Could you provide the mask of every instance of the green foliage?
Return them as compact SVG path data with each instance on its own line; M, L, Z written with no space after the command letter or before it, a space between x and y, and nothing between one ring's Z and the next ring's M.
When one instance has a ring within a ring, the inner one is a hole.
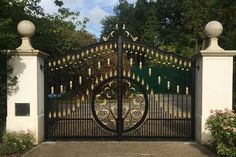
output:
M224 157L235 157L236 155L236 114L232 111L226 109L225 112L221 111L222 110L217 111L217 110L209 117L206 123L206 127L210 130L212 141L214 143L211 143L217 147L215 148L218 155Z
M156 0L158 1L137 0L136 5L129 4L126 0L122 0L114 9L115 15L107 17L102 20L103 30L101 35L106 35L116 23L125 23L131 33L139 37L140 40L146 43L156 45L165 50L174 52L186 56L190 56L198 52L202 49L206 48L206 38L204 32L204 27L210 20L218 20L224 25L224 31L220 40L220 45L226 49L236 49L236 37L236 1L228 0L224 1L220 0L186 0L182 1L176 0Z
M12 132L8 132L3 135L3 143L0 147L0 155L15 154L20 154L25 152L33 147L33 137L31 133L30 132L24 133L26 132L18 132L20 133Z

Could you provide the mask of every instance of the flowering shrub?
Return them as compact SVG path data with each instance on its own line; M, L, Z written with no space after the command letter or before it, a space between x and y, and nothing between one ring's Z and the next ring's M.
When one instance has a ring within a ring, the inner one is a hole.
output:
M7 132L4 134L2 139L3 143L0 148L0 155L9 154L20 154L25 152L33 147L33 137L30 131L26 132L21 131L23 132Z
M212 140L212 143L215 147L217 154L223 157L223 156L228 157L236 157L236 115L233 111L226 109L224 110L226 111L218 110L214 110L216 111L211 110L211 114L206 123L206 129L207 127L210 131Z

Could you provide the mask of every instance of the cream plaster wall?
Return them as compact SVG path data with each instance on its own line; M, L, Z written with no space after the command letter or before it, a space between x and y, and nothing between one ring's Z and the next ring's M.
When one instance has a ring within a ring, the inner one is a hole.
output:
M36 56L15 56L11 61L14 70L13 75L18 77L18 87L17 91L8 97L8 103L7 126L7 131L24 131L31 130L35 137L35 144L37 144L42 141L43 141L44 137L44 76L43 72L40 68L40 65L43 65L43 58ZM15 116L15 103L30 103L30 116Z
M218 109L224 110L225 108L232 109L232 93L233 87L232 89L233 81L233 56L222 57L216 56L217 57L202 56L204 57L197 58L196 65L199 66L199 70L196 70L196 95L195 99L196 111L195 117L196 123L195 127L196 131L196 140L202 144L206 144L209 139L209 132L205 129L205 125L206 121L210 114L210 110L216 110L214 109L220 110ZM225 51L221 53L226 53Z

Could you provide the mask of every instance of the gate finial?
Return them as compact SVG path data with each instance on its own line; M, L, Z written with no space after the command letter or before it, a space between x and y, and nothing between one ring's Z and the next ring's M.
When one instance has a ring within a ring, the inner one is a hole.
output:
M126 25L124 24L120 25L123 27L119 27L119 24L116 24L115 27L115 31L111 31L109 35L106 37L104 36L102 37L103 41L108 41L110 37L113 37L114 35L114 33L122 33L122 31L126 33L126 36L131 38L134 42L138 40L138 37L134 37L130 32L126 30Z
M18 31L21 36L22 42L21 46L18 47L17 50L34 50L34 49L31 44L30 39L33 36L35 32L35 26L31 21L27 20L23 20L18 24L17 29Z
M223 30L223 27L221 23L217 21L212 21L208 23L205 27L205 33L210 39L208 48L205 50L213 51L217 50L221 50L221 51L225 49L222 49L218 44L218 37L222 34Z

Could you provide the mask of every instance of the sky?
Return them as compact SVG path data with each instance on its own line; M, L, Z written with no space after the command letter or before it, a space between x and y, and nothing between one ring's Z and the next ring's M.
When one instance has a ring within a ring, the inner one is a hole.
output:
M120 1L118 0L63 0L64 4L64 7L69 8L73 11L79 11L81 19L85 17L89 18L89 21L86 26L87 26L86 29L91 33L95 35L96 35L97 38L100 37L100 33L102 28L102 26L100 23L101 19L102 19L106 16L113 15L113 9L115 5ZM57 8L54 4L54 0L41 0L40 5L44 10L47 13L52 14L56 12L57 12L58 6ZM135 0L128 0L129 3L134 3L137 1Z

